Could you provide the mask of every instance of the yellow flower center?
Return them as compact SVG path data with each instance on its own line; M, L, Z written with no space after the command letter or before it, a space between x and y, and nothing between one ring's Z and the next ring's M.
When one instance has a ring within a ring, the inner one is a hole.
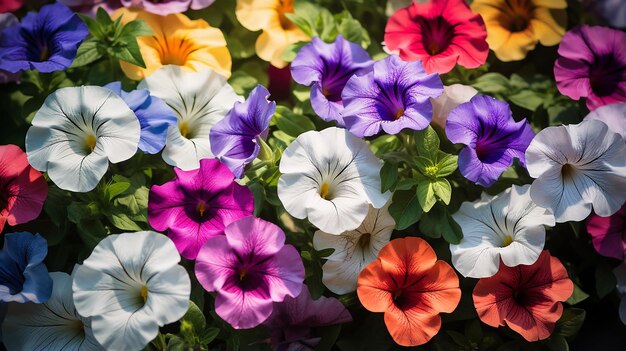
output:
M146 303L148 295L148 291L147 286L144 285L141 289L140 292L140 296L142 297L144 304Z
M568 163L567 163L563 165L561 169L561 174L563 179L568 179L572 177L575 171L574 167Z
M93 134L88 134L84 139L86 150L87 148L88 153L90 153L94 151L96 145L97 139Z
M49 56L50 58L50 53L48 47L46 46L44 46L43 50L41 52L40 57L40 61L42 62L48 60Z
M501 26L507 29L511 32L521 32L527 29L534 12L535 8L532 0L510 0L503 3L502 11L498 19Z
M372 234L366 233L362 235L361 235L358 242L359 247L360 247L363 249L369 247L371 239L371 235Z
M203 217L206 211L207 207L206 208L206 203L203 201L201 201L197 204L196 209L196 210L200 217Z
M242 281L243 281L246 276L248 272L247 269L243 268L240 268L239 271L239 280Z
M502 242L501 247L506 247L510 245L513 241L513 238L509 235L505 235Z
M294 7L293 0L279 0L279 6L277 10L281 27L285 30L289 30L298 27L283 14L287 13L294 13Z
M162 57L161 58L161 63L164 65L171 65L184 66L186 62L188 56L183 53L178 51L173 51L175 52L170 52L164 53Z
M189 131L189 126L187 122L181 122L179 125L179 129L182 136L186 138L187 138L188 135L190 130Z
M395 114L394 116L396 120L403 116L404 114L404 110L401 108L399 108Z
M320 190L320 196L324 199L328 199L330 196L330 185L326 182L324 182L321 187Z

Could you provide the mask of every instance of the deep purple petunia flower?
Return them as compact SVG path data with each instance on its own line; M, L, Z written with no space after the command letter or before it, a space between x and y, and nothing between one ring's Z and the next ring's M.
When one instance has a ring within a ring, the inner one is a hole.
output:
M296 57L291 64L291 72L294 80L302 85L311 86L310 98L313 109L325 121L335 120L339 126L343 126L344 122L340 114L343 109L342 90L351 76L360 70L371 66L373 62L367 52L357 44L350 42L338 35L334 43L327 44L318 37L314 37L310 43L301 48Z
M0 69L14 73L20 71L32 69L46 73L65 69L71 65L76 55L78 47L88 34L88 29L81 19L66 6L59 3L55 3L42 7L39 13L30 12L22 19L21 23L4 29L0 35Z
M279 303L275 303L271 316L262 324L268 328L271 338L273 349L277 351L300 350L305 346L304 350L314 349L321 339L312 337L312 328L328 326L350 322L352 321L352 317L344 305L337 299L323 296L316 300L313 300L307 287L305 286L300 294L296 298L290 297L286 297L284 301Z
M376 62L367 72L360 72L349 79L342 93L344 108L342 115L347 128L355 135L361 137L375 135L382 129L389 134L396 134L405 128L416 130L422 130L428 126L432 118L432 105L429 98L435 98L441 95L443 91L443 84L437 73L426 74L420 61L404 62L398 56L392 55Z
M138 118L141 128L140 138L138 148L145 153L150 154L156 154L165 146L167 131L170 126L176 125L177 118L174 112L167 104L157 97L151 96L149 91L145 89L134 90L129 92L122 91L121 82L113 82L104 86L119 95L128 105Z
M195 259L202 245L210 238L222 235L226 226L235 220L251 215L254 209L252 192L247 188L234 182L234 177L232 173L226 166L215 159L201 159L199 169L184 171L175 167L176 178L160 186L156 185L152 186L149 194L148 209L148 219L151 226L158 231L166 231L183 257L190 259Z
M574 28L567 32L560 43L558 51L560 57L555 61L554 71L557 87L561 93L575 100L585 97L587 106L591 111L604 105L626 101L626 32L605 27L583 25Z
M490 187L513 162L513 158L517 158L521 165L525 167L525 151L534 137L534 133L526 120L515 122L508 104L488 96L477 95L468 102L460 105L450 112L446 124L445 132L451 142L467 145L460 151L458 159L459 170L465 178L484 187Z
M296 297L302 291L305 271L300 255L294 246L285 245L285 234L279 227L267 221L249 216L233 222L224 229L225 235L213 237L207 241L198 254L195 268L196 276L201 285L209 292L217 292L215 303L215 310L218 315L236 329L252 328L260 324L270 316L273 310L273 303L282 301L288 296Z
M270 94L267 89L259 84L250 94L245 102L236 102L225 118L216 123L211 129L209 137L212 151L234 174L236 178L241 178L244 172L244 167L256 158L260 150L258 139L266 139L271 118L276 110L276 102L267 100Z

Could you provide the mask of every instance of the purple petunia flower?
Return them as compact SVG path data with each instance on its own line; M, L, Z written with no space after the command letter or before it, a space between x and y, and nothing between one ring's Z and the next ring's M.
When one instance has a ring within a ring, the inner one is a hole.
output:
M437 73L427 75L419 61L407 62L402 61L398 56L393 55L378 61L366 72L360 72L349 79L343 91L342 96L345 108L342 113L346 126L353 134L360 137L376 135L381 129L390 134L396 134L405 128L416 130L422 130L428 126L432 118L432 104L429 98L435 98L441 95L443 91L443 84Z
M490 187L513 162L513 158L517 158L521 165L525 167L525 151L535 135L526 119L516 123L508 104L488 96L477 95L468 102L460 105L450 112L446 124L445 132L451 142L467 145L459 152L458 163L460 171L464 177L484 187Z
M121 87L121 82L113 82L104 86L119 95L128 105L138 118L141 128L140 138L138 148L145 153L150 154L156 154L165 146L167 131L170 126L176 125L177 118L173 110L160 99L150 95L149 91L144 89L135 90L128 92L123 91Z
M43 263L48 251L47 241L40 234L33 234L26 232L4 234L4 246L0 254L0 303L5 302L17 302L21 303L28 302L41 303L45 302L50 298L52 291L52 280L49 275L46 265Z
M148 219L151 226L158 231L166 231L183 257L190 259L195 259L201 247L209 238L222 235L226 226L235 220L251 215L254 209L252 192L247 188L234 182L234 177L232 173L226 166L215 159L201 159L199 169L184 171L175 167L176 178L160 186L156 185L151 187L149 195L148 208Z
M11 26L18 25L20 21L11 13L0 13L0 33L4 29ZM0 69L0 84L19 81L21 73L13 73Z
M626 101L626 33L606 27L582 25L574 28L566 33L561 42L558 49L559 57L555 62L554 71L557 87L561 93L575 100L585 97L587 106L591 111L604 105Z
M279 227L272 223L250 216L233 222L224 229L225 235L210 238L198 253L195 269L196 276L201 285L209 292L217 292L215 303L215 310L218 315L236 329L243 329L255 327L267 319L273 311L273 303L282 301L288 296L296 297L302 290L305 271L300 255L294 246L285 245L285 234Z
M244 172L244 167L256 158L260 150L258 139L266 139L271 118L276 110L276 103L267 99L270 94L267 89L259 84L250 94L245 102L236 102L225 118L217 122L211 129L209 137L212 151L234 174L236 178L241 178Z
M268 328L271 338L273 349L278 351L314 349L321 339L312 337L312 328L328 326L344 323L351 322L352 318L349 312L341 302L335 298L323 296L316 300L313 300L307 287L303 287L302 291L296 298L290 297L286 297L284 301L279 303L275 303L271 316L262 324Z
M110 14L111 14L117 9L121 7L121 3L120 0L57 0L57 1L66 5L72 9L73 11L87 14L93 17L95 16L98 8L101 7Z
M335 120L339 126L343 126L344 122L340 114L343 109L342 92L349 78L358 71L371 66L373 62L367 52L357 44L350 42L338 35L334 43L327 44L318 37L314 37L310 43L301 48L296 57L291 64L291 72L294 80L302 85L311 86L310 98L313 109L325 121Z
M88 29L81 19L66 6L59 3L55 3L42 7L39 13L30 12L22 19L21 23L4 29L0 35L0 69L15 73L19 71L32 69L46 73L65 69L71 65L76 55L78 47L88 34Z

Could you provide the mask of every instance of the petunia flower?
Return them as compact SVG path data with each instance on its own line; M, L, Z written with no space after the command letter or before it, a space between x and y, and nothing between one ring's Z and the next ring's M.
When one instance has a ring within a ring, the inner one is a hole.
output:
M389 134L397 134L403 129L422 130L428 126L432 118L432 104L429 98L435 98L441 95L443 91L443 83L437 74L426 74L420 61L404 62L398 57L393 55L375 62L368 71L352 76L348 81L342 93L342 99L344 106L342 117L347 128L354 134L360 137L375 135L382 130Z
M74 304L79 315L91 319L91 326L94 337L101 346L108 350L137 350L142 349L157 336L160 326L177 321L186 313L188 307L191 287L190 279L186 270L178 264L180 257L173 243L166 236L150 231L110 235L103 239L84 262L74 270L72 287Z
M30 69L45 73L66 69L71 65L76 55L78 47L89 33L87 27L78 16L66 6L60 3L56 3L42 6L39 13L30 12L22 19L20 24L5 28L0 34L0 69L14 73Z
M302 41L309 41L310 38L305 34L292 22L284 14L294 12L294 0L237 0L237 4L235 13L237 18L241 25L249 30L254 31L262 30L263 31L256 40L255 50L259 58L271 63L275 67L282 68L289 64L281 58L283 52L290 45Z
M513 163L513 159L517 158L523 167L526 163L524 154L534 135L529 123L524 119L518 122L513 119L509 105L505 102L497 100L489 96L477 95L468 102L460 105L451 111L446 122L445 132L450 142L467 145L459 153L458 163L461 174L469 180L484 187L488 187L494 184L501 174Z
M463 237L459 244L451 244L452 264L465 277L479 278L490 277L497 273L501 263L509 267L533 264L538 258L543 249L545 242L545 226L555 226L555 220L550 211L537 206L531 199L529 194L530 184L519 187L514 185L501 193L493 197L483 192L481 199L474 202L464 202L458 212L451 215L463 230Z
M426 241L415 236L391 240L380 252L377 259L369 264L359 275L357 291L358 297L365 308L372 312L384 312L384 320L388 330L395 342L403 346L416 346L428 342L439 330L441 326L440 312L453 312L462 297L458 278L451 267L445 262L437 259L435 252Z
M572 29L565 34L558 50L559 55L554 66L554 73L558 90L563 94L575 100L585 97L587 107L592 110L604 105L626 101L626 35L623 31L599 26L580 25Z
M158 153L165 145L168 128L177 124L177 118L173 110L157 97L151 96L149 91L144 89L135 90L128 92L123 91L121 87L121 82L113 82L103 86L114 92L124 100L135 114L139 121L141 129L138 148L145 153L152 154Z
M19 25L19 21L16 16L9 12L10 13L0 13L0 33L6 28L11 27L9 26ZM0 84L3 84L11 82L18 82L21 76L21 72L13 73L0 69Z
M14 302L23 303L28 302L41 303L45 302L50 298L52 290L52 282L46 266L43 262L48 252L47 242L41 235L24 232L4 234L4 245L0 254L0 302Z
M462 103L470 102L471 98L478 94L478 91L474 88L470 86L459 84L453 84L448 86L443 86L443 93L438 97L434 99L431 99L433 110L432 123L437 125L444 129L446 124L447 119L451 111Z
M626 262L621 262L613 271L617 281L617 290L620 296L619 312L618 311L621 322L626 326Z
M583 6L583 11L590 11L597 15L602 20L606 22L610 26L624 29L626 26L626 2L619 0L582 0Z
M427 73L437 72L441 74L448 73L458 64L467 68L476 68L485 63L489 51L489 47L486 41L487 33L484 22L480 15L473 13L464 0L432 0L425 3L413 2L408 6L397 11L389 19L385 28L384 40L387 47L391 50L398 50L401 58L407 61L421 60Z
M168 0L164 1L144 0L120 0L123 6L129 8L135 8L142 9L148 12L163 16L171 14L178 14L187 11L188 9L197 10L205 8L211 5L216 0Z
M3 0L0 4L0 13L4 13L11 12L18 10L23 5L26 0Z
M319 230L315 232L313 239L314 248L319 251L323 249L333 248L334 252L326 258L327 260L322 267L323 271L322 282L328 289L337 294L345 294L356 290L358 275L366 265L375 260L381 249L389 242L395 223L388 211L389 203L382 208L376 209L370 205L367 216L361 225L356 229L339 234L330 234Z
M0 145L0 233L7 222L11 226L26 223L37 218L41 212L43 205L48 193L48 186L46 181L40 172L30 166L25 153L18 146L12 145Z
M51 180L61 189L77 192L86 192L94 189L107 170L109 162L116 163L127 160L135 154L140 136L140 123L133 112L122 99L109 89L93 86L60 88L48 96L32 120L32 124L26 135L26 151L30 165L41 171L46 171Z
M204 19L192 20L180 13L162 16L143 11L137 11L121 8L112 15L113 19L121 16L123 24L133 20L143 20L153 30L153 35L137 37L137 40L146 69L123 61L119 61L122 69L128 78L138 80L148 77L161 67L168 65L180 66L186 72L197 72L207 70L212 70L227 78L230 76L232 63L230 54L226 46L225 38L220 29L210 26Z
M331 127L320 132L312 131L301 134L284 150L278 170L282 173L278 182L278 197L289 214L300 219L308 218L311 223L326 233L338 234L347 231L356 229L366 218L370 204L375 208L383 208L390 196L390 192L380 193L380 171L383 163L374 156L366 142L342 129Z
M165 66L149 76L138 84L138 89L149 89L150 94L163 100L175 113L178 120L178 127L170 127L167 132L166 144L162 154L163 159L170 165L186 170L198 169L200 159L214 157L210 144L210 131L213 125L225 117L236 101L244 100L235 93L224 77L211 70L206 70L198 72L186 72L181 67L173 66Z
M626 200L626 145L620 135L609 130L606 124L595 120L589 120L573 125L548 127L537 134L526 151L527 168L531 177L536 178L531 187L530 196L537 205L550 209L554 214L557 222L580 221L586 218L591 212L592 208L597 215L607 217L617 212Z
M211 149L214 155L232 171L236 178L242 178L244 171L244 167L256 158L260 150L260 141L266 139L268 134L270 121L276 110L276 102L268 100L270 93L265 87L259 85L252 90L245 102L235 102L233 107L228 113L225 118L217 122L211 129L210 133Z
M552 46L558 44L565 33L567 21L566 9L567 5L567 0L474 0L471 5L472 11L481 15L487 27L487 41L491 50L493 50L497 58L502 61L515 61L524 59L529 51L533 51L538 42L545 46Z
M587 120L598 120L604 122L608 126L610 130L621 135L626 143L626 103L618 103L616 104L604 105L590 112L584 119Z
M205 290L218 293L215 302L215 313L236 329L245 329L255 327L267 319L273 311L273 303L282 301L288 296L297 297L303 288L304 268L299 252L292 245L285 245L285 234L279 227L267 221L249 216L232 222L224 229L225 235L216 236L208 240L198 254L195 267L196 277Z
M110 14L122 6L120 0L57 0L57 1L66 5L71 9L76 12L84 13L89 15L95 17L98 8L102 8Z
M612 257L621 260L625 260L626 242L626 203L615 213L608 217L602 217L592 213L586 220L586 224L587 232L591 235L592 243L596 251L600 254L607 257Z
M318 300L313 300L311 296L308 288L304 286L301 293L295 298L288 296L282 302L274 303L272 315L262 324L269 330L271 338L271 343L275 350L285 350L299 349L300 345L313 348L319 343L320 339L312 337L312 329L327 326L335 325L352 321L352 317L344 305L338 300L334 298L321 296Z
M8 350L59 350L96 351L105 350L95 339L91 327L91 320L79 315L75 309L72 292L72 277L65 272L51 272L50 276L52 280L52 291L50 299L42 304L10 304L6 319L2 326L4 334L11 335L4 342Z
M550 255L548 251L543 251L536 262L531 265L520 265L512 268L502 264L497 274L491 277L480 279L473 291L473 300L479 317L481 321L492 327L507 326L519 334L528 341L546 340L552 333L563 312L563 306L561 302L567 300L574 291L574 286L565 268L557 258Z
M313 109L324 121L337 121L338 126L343 126L344 122L340 114L343 109L342 92L349 78L359 71L369 67L374 63L367 52L359 45L346 40L342 35L338 35L333 43L327 44L318 37L313 37L310 43L301 48L291 64L291 72L294 80L299 83L311 87L310 98Z
M183 257L190 259L195 259L200 249L208 239L223 234L226 226L235 220L251 215L254 209L253 196L251 191L246 187L235 183L233 175L224 164L215 159L202 159L200 163L200 169L185 171L174 167L176 178L162 185L155 185L151 187L148 203L148 219L151 226L158 231L166 231Z

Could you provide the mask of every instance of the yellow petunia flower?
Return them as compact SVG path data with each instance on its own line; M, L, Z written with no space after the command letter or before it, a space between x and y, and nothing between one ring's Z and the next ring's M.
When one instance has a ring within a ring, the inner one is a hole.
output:
M567 19L565 10L567 6L566 0L474 0L471 6L472 11L480 14L486 25L488 34L487 39L490 48L494 51L497 58L503 61L514 61L524 59L529 51L533 50L538 42L545 46L550 46L558 44L565 33Z
M300 41L308 41L311 39L306 35L292 22L284 14L294 12L294 0L237 0L236 15L239 22L246 28L252 31L263 30L262 34L258 37L255 46L256 53L262 59L269 62L275 67L284 68L288 63L281 59L282 52L290 45Z
M174 65L181 66L184 71L199 71L211 69L228 78L230 76L232 63L231 56L226 46L226 41L222 32L217 28L211 27L205 20L191 20L183 14L173 14L162 16L143 11L131 10L121 8L112 15L113 19L121 16L124 23L137 19L144 20L153 31L153 36L142 36L137 39L146 68L142 68L120 60L121 68L129 79L140 80L151 74L159 68L166 65Z

